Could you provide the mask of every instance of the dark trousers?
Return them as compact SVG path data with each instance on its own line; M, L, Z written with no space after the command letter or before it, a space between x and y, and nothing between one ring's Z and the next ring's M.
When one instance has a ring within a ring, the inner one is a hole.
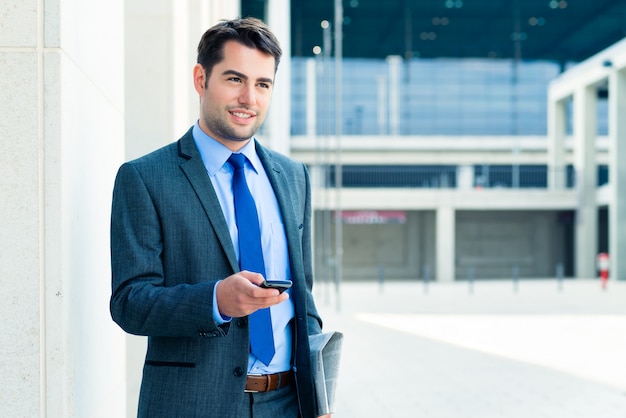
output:
M262 393L246 393L244 397L244 404L242 409L243 413L242 418L298 418L299 414L296 392L294 385L273 391Z

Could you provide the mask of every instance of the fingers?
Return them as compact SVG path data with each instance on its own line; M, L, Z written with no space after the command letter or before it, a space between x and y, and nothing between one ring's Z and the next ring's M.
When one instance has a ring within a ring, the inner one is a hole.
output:
M259 274L246 271L242 271L226 278L218 283L215 289L218 307L221 314L232 317L238 317L245 316L259 309L269 307L283 302L289 298L288 294L284 293L280 293L275 289L264 289L257 286L263 281L263 276Z
M251 282L252 283L258 286L259 285L264 281L264 278L262 274L258 273L251 272L246 270L244 270L234 275L236 276L239 275L245 278Z

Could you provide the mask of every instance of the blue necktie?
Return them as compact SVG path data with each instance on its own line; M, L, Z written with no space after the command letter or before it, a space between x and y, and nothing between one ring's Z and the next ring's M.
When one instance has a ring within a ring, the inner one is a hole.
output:
M239 264L241 269L259 273L266 275L261 244L261 237L256 206L247 184L244 169L246 158L243 154L233 153L227 161L234 167L233 182L233 191L236 223L238 228L239 248ZM270 363L275 353L270 308L263 308L249 315L250 337L251 353L266 365Z

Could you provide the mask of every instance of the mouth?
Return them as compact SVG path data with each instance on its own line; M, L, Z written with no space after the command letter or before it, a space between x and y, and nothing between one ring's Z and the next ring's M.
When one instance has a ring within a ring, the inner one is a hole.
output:
M230 111L229 113L238 119L244 120L248 120L254 117L255 115L254 113L241 111Z

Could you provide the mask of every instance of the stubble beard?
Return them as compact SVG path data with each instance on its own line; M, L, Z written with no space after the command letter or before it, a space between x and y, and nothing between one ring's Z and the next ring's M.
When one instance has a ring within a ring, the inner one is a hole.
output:
M248 127L245 133L238 132L237 128L228 123L225 117L208 113L205 113L204 118L205 125L217 138L214 139L223 139L229 141L243 142L252 138L256 133L260 127L260 123L256 123Z

